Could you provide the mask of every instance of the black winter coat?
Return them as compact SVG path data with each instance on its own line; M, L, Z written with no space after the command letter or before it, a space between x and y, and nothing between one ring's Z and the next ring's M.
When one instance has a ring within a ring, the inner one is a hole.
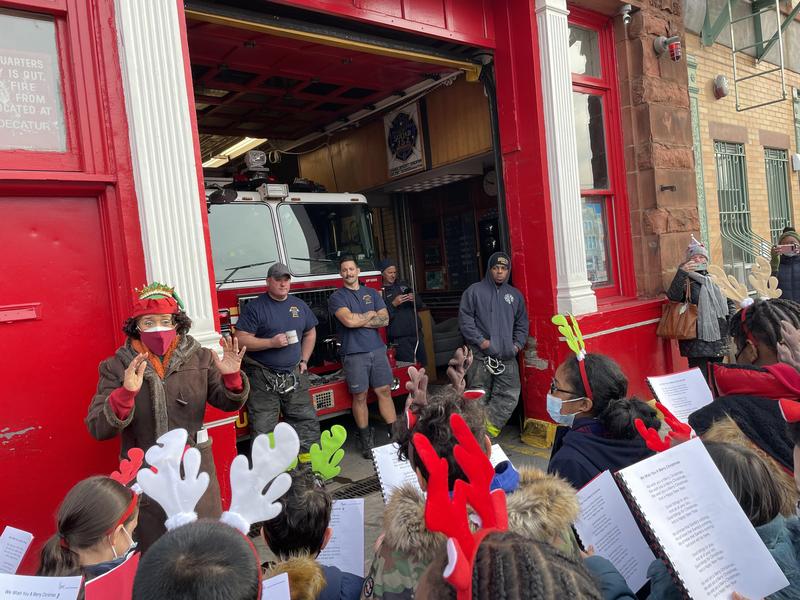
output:
M785 255L780 257L780 263L776 274L778 281L778 286L783 292L781 297L787 299L800 303L800 255L796 256L787 256Z
M698 339L679 341L679 348L681 356L692 358L716 358L725 356L728 351L728 345L729 331L727 318L720 318L719 323L721 336L719 340L713 342L709 342ZM672 301L684 301L686 281L688 277L687 272L679 268L667 292L668 299ZM690 279L691 303L697 305L699 300L701 284ZM729 300L728 305L729 311L733 313L734 305Z

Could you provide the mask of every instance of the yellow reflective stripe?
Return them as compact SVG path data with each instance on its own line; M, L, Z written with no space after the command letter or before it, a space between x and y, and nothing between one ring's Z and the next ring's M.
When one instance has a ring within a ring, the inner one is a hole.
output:
M496 437L501 433L501 429L500 429L495 426L489 421L487 419L486 424L487 433L488 433L490 437Z

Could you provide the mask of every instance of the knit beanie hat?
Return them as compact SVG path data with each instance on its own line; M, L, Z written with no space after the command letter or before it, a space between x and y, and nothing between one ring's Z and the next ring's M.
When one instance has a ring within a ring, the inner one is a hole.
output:
M786 227L781 234L780 238L781 242L785 237L790 237L794 239L794 242L800 244L800 234L794 228L790 227Z
M511 268L511 264L510 257L506 253L502 252L496 252L490 256L488 264L489 269L499 264L499 265L504 266L509 269Z
M708 251L705 246L692 235L691 240L686 250L685 258L688 262L692 257L699 255L705 256L708 261L710 258Z
M376 265L379 271L382 272L392 266L396 267L396 261L391 258L384 258L384 259L377 261Z

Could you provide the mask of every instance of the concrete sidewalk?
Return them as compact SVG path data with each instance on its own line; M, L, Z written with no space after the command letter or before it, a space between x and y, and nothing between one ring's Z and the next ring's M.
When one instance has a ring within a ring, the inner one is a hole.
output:
M355 497L364 497L365 514L364 556L365 560L364 575L368 572L374 552L374 545L382 529L384 505L372 460L362 458L357 447L355 425L350 414L321 422L322 430L331 428L335 424L339 424L347 428L348 436L345 446L345 456L341 464L341 474L328 483L327 488L334 496ZM501 446L515 466L531 466L546 469L550 450L533 448L520 442L520 431L518 423L510 422L494 442ZM384 427L374 420L370 423L376 428L376 446L388 442L388 436L383 443ZM263 560L274 560L261 540L254 540Z

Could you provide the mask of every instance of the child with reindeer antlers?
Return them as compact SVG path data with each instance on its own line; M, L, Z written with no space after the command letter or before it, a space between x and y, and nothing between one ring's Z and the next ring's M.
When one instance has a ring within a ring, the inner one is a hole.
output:
M197 520L196 506L208 487L210 478L208 473L201 471L201 452L196 448L186 448L187 430L176 429L163 434L145 454L146 463L151 466L138 471L137 482L148 496L161 505L167 516L165 525L168 532L154 544L140 562L134 583L133 600L209 600L221 598L228 600L258 600L262 592L262 571L257 551L247 536L251 525L276 517L282 508L278 500L291 487L291 477L286 471L298 458L300 443L296 431L287 423L278 423L270 437L266 435L256 436L252 446L252 469L244 455L235 456L230 468L231 500L229 509L223 513L219 521Z
M767 458L785 491L795 498L794 483L791 473L793 462L793 445L785 434L785 426L778 402L768 400L800 401L800 375L791 365L780 361L779 350L784 343L787 328L800 327L800 305L782 298L775 278L770 276L770 267L766 259L758 257L750 275L750 282L756 293L756 299L751 298L746 286L713 265L709 267L709 272L726 295L741 307L731 320L731 335L736 348L736 364L713 365L711 383L716 399L711 403L689 416L689 425L706 441L728 441L748 445ZM784 510L794 510L791 505Z
M464 399L463 373L468 369L469 352L462 349L450 363L451 387L427 399L424 373L412 372L411 401L404 419L397 419L404 424L396 429L401 458L409 460L423 489L428 488L429 471L415 453L411 441L415 433L424 434L438 454L448 464L447 489L451 490L469 478L456 458L455 447L457 442L451 422L456 414L463 425L460 437L467 432L486 458L492 450L485 426L486 415L480 401ZM410 485L394 491L385 509L383 531L362 592L363 599L383 598L396 600L413 598L419 578L444 544L444 538L425 526L425 498ZM570 527L578 514L578 505L574 490L564 480L532 468L522 468L518 471L509 463L501 463L489 478L491 486L508 494L508 519L511 529L528 541L535 540L558 546L567 555L578 558L578 548Z
M453 414L448 419L457 443L454 449L455 461L440 455L429 438L421 432L414 432L411 450L428 474L424 519L428 530L446 535L448 540L437 551L435 559L422 576L416 598L434 600L452 599L463 600L505 598L509 600L566 597L578 600L603 598L596 582L576 557L562 553L545 542L538 542L511 530L517 529L510 520L506 494L503 490L490 488L495 473L485 452L461 415ZM467 476L452 483L451 468L454 464ZM479 524L476 532L468 508L473 509ZM633 598L629 591L624 597Z
M573 316L555 315L552 320L575 355L568 358L556 369L547 398L547 407L550 417L561 426L557 430L548 467L548 472L560 474L578 490L606 469L619 470L653 454L638 434L634 424L637 418L643 420L646 425L658 429L659 421L653 408L634 397L627 397L628 381L617 363L607 356L595 353L587 353L579 326Z
M123 562L136 546L133 540L138 521L138 495L116 478L105 476L94 476L81 481L71 488L60 505L56 517L56 532L45 544L41 551L40 566L36 575L51 576L64 576L83 575L87 581L111 570Z

